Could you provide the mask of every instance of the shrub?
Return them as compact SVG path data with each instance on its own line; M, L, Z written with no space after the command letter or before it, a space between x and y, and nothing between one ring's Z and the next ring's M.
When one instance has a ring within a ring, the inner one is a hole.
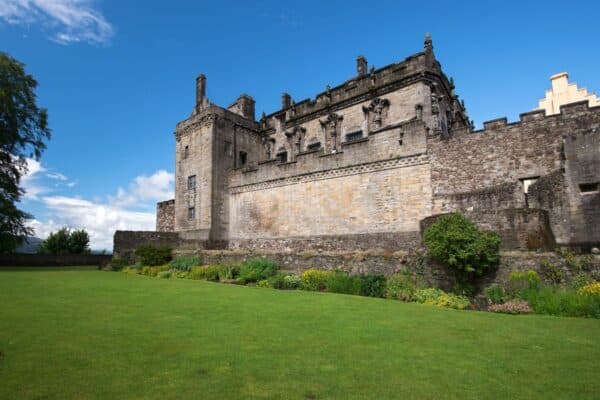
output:
M541 280L536 272L531 270L529 271L514 271L509 274L509 278L505 288L505 293L508 298L515 298L526 299L526 293L530 291L535 291L542 287Z
M416 290L413 297L414 301L421 303L435 303L439 297L446 293L442 290L437 288L426 288L424 289L420 289Z
M392 299L396 299L404 301L413 301L414 297L415 291L419 285L417 281L416 274L415 276L404 273L401 273L390 276L387 280L386 285L386 292L385 297Z
M385 297L386 293L386 286L387 282L385 276L381 275L361 275L360 278L361 284L360 291L360 295L364 296L373 297Z
M287 289L298 289L302 286L302 281L300 277L296 275L292 274L284 276L284 288Z
M173 259L169 264L172 270L183 271L189 272L193 266L198 266L202 265L201 259L195 256L180 256Z
M327 287L327 282L329 278L334 272L314 269L309 269L304 271L303 271L300 277L302 282L302 289L312 291L324 291Z
M360 278L355 276L351 276L344 272L340 271L337 271L328 277L326 284L326 289L328 292L335 293L349 294L356 295L360 294L361 286L361 282Z
M550 283L555 284L560 284L565 278L565 274L561 267L553 263L546 259L545 259L540 262L540 269L543 275Z
M119 271L129 265L129 263L127 259L117 257L113 257L109 264L112 271Z
M484 290L485 296L489 304L500 304L504 302L505 295L504 290L500 285L496 284L492 284Z
M265 279L266 280L262 280L258 281L256 285L257 287L268 288L273 287L270 284L269 280Z
M266 258L255 258L247 261L242 264L240 269L238 279L237 277L238 282L245 284L267 279L276 274L279 268L275 262Z
M154 277L156 277L160 272L167 271L170 269L169 265L163 265L161 266L146 266L142 267L139 271L139 274Z
M169 262L172 258L172 249L168 246L162 246L151 244L143 244L138 247L135 252L136 257L139 262L146 266L155 266L165 264Z
M157 277L163 279L167 279L171 278L172 274L173 273L169 270L170 271L162 271L158 273Z
M190 279L199 280L215 281L219 281L219 266L213 265L207 266L195 266L191 268L189 275Z
M474 278L483 274L496 267L499 261L500 238L496 233L480 231L475 224L459 213L451 213L440 217L436 222L426 229L424 236L424 242L430 255L435 259L445 264L453 271L458 282L467 283L472 282Z
M573 277L573 278L571 282L571 288L575 290L577 290L584 287L593 281L584 273L580 273Z
M600 282L596 282L585 285L578 290L579 294L584 296L595 297L600 299Z
M138 269L133 266L128 266L124 268L123 267L122 272L129 274L134 274L132 275L139 274L139 269Z
M525 314L530 313L533 311L527 302L522 300L511 300L507 302L502 304L493 304L487 309L492 312L512 314Z
M220 265L219 268L218 273L220 282L221 281L228 281L236 279L238 277L240 270L240 266L236 264L229 264L225 265Z
M577 317L589 317L600 318L600 296L589 296L575 291L556 288L543 288L537 291L529 291L527 300L536 313L554 315Z
M420 289L415 291L414 300L420 303L441 307L459 309L464 309L468 307L470 303L468 298L464 296L447 293L440 289L434 288L427 288L425 289Z

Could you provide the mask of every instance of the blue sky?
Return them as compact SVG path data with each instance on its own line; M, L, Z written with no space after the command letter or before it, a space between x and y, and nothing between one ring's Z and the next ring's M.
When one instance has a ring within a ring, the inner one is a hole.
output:
M21 206L36 217L32 224L41 238L64 225L90 230L94 249L111 248L114 229L153 229L155 202L172 198L174 163L174 129L177 122L188 117L194 104L194 79L201 71L207 75L207 95L212 102L226 107L242 92L255 97L258 117L263 110L269 113L279 108L281 92L287 91L297 100L310 97L355 75L355 57L361 53L378 68L422 50L425 31L432 34L436 55L448 75L453 77L459 94L478 127L483 121L505 116L512 120L535 107L549 85L549 75L568 70L571 80L591 91L600 92L598 29L600 6L598 2L521 1L427 2L401 1L356 2L268 1L220 2L174 1L0 0L0 49L23 62L40 83L38 104L48 108L53 136L39 163L32 162L25 183L27 194Z

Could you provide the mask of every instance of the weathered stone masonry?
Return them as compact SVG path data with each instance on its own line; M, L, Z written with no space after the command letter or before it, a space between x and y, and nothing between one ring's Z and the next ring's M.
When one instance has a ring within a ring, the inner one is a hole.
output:
M453 84L435 57L430 37L426 38L424 51L380 69L369 69L365 57L358 57L356 77L297 104L287 92L282 95L282 109L256 120L254 99L244 93L226 109L212 104L206 98L206 78L202 75L196 80L196 104L190 117L177 125L175 199L157 204L157 231L174 235L168 237L179 253L215 248L254 252L352 251L379 248L390 252L419 248L422 228L433 216L457 210L465 213L483 227L501 232L504 249L552 248L555 243L587 248L600 242L600 108L578 103L562 106L560 114L546 116L543 110L522 114L519 122L508 123L505 117L484 123L484 130L474 131ZM115 236L115 254L130 252L138 241L153 235L119 232Z

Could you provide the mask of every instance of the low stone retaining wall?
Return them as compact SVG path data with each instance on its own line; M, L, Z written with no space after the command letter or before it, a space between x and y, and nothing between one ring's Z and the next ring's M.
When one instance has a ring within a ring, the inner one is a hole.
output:
M30 266L41 267L72 266L86 266L90 265L97 266L101 266L105 265L111 260L112 256L110 255L84 254L47 255L33 254L4 254L0 256L0 267L11 267Z

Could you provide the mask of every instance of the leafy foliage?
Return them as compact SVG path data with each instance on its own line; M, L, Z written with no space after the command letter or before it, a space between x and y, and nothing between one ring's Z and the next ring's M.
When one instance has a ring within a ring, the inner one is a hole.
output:
M127 259L117 257L113 257L109 264L112 271L120 271L122 270L129 265L129 263Z
M172 260L172 250L169 246L161 245L147 244L143 244L138 247L135 252L136 259L144 265L147 266L153 266L165 264Z
M276 274L279 269L278 265L273 261L269 259L260 257L248 260L241 265L240 271L237 280L241 283L249 283L256 282L267 279Z
M180 256L173 259L169 264L172 269L179 271L184 271L189 272L193 266L197 266L202 265L202 260L195 256Z
M201 280L214 281L214 282L219 281L219 266L215 265L209 265L207 266L196 266L192 267L189 275L191 279Z
M45 148L45 140L49 139L51 134L48 125L46 110L37 106L35 90L38 84L34 78L25 72L24 65L7 54L0 52L0 253L13 251L22 241L25 237L32 234L33 230L25 224L30 215L20 210L16 206L23 194L23 190L20 186L21 177L27 172L26 157L38 159Z
M302 288L303 290L316 291L322 291L326 290L328 279L334 272L315 269L309 269L301 272Z
M503 287L497 284L492 284L483 291L488 302L488 303L495 304L500 304L504 302L505 298L505 293Z
M537 290L542 287L542 283L537 272L531 270L529 271L514 271L509 274L509 278L505 288L505 292L508 298L519 298L524 299L528 291Z
M542 274L550 283L558 285L558 284L562 283L566 275L559 265L555 264L548 260L545 259L540 262L540 267Z
M361 275L360 278L361 282L360 295L364 296L373 297L378 297L383 298L386 294L386 285L387 281L384 275L376 275L371 274L367 275Z
M396 299L404 301L413 301L415 292L420 285L416 276L404 273L401 273L390 276L387 280L386 287L386 293L385 297L392 299Z
M450 267L454 272L458 282L471 282L475 277L480 276L497 266L499 260L500 238L496 233L480 231L475 224L459 213L450 213L441 217L425 231L424 241L430 255L435 259Z
M90 252L89 243L89 235L84 229L71 231L67 227L63 227L55 233L51 232L48 237L41 244L39 251L42 254L85 254Z
M450 293L447 293L440 289L432 288L428 288L426 289L420 289L416 291L414 297L415 301L425 304L440 307L459 309L464 309L468 307L470 303L469 299L467 297Z
M511 300L507 302L500 304L492 304L488 309L492 312L512 314L527 314L533 312L533 311L527 302L522 300Z
M358 295L360 294L361 286L361 279L356 276L351 276L344 272L340 271L337 271L329 275L326 284L326 288L327 292L336 293Z

